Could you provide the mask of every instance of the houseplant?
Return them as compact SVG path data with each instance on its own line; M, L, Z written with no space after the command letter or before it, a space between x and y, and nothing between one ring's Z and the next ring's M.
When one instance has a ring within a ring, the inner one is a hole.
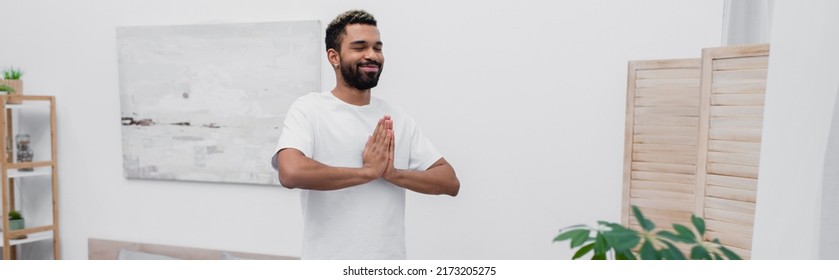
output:
M23 72L20 68L10 67L3 70L3 80L0 80L0 86L5 85L7 88L11 88L13 90L6 90L10 96L8 103L13 104L18 104L22 103L22 101L13 97L23 95L23 82L20 78L23 76Z
M10 231L19 230L24 228L25 226L24 220L20 212L16 211L17 210L13 210L9 212L9 227Z
M599 221L597 227L591 227L584 225L579 225L563 228L553 242L569 240L571 249L578 248L572 259L580 259L590 252L594 252L591 259L596 260L614 259L623 260L641 259L646 260L669 260L702 259L713 260L725 259L738 260L742 258L731 250L720 244L719 240L715 239L710 242L704 240L705 228L704 219L691 215L692 228L679 224L672 225L675 232L664 230L656 230L655 225L652 221L646 218L638 207L632 206L633 213L641 226L641 232L615 223ZM690 253L686 255L674 244L683 243L691 247Z

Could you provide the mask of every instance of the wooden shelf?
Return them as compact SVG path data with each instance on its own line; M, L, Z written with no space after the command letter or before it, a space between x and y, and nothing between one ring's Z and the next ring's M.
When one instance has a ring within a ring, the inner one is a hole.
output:
M13 246L45 240L52 240L54 259L60 259L58 196L57 166L56 157L57 153L56 128L55 98L51 96L37 96L29 95L12 97L10 100L20 104L9 104L10 96L0 94L0 151L6 151L8 146L13 142L11 136L20 131L20 126L27 126L26 131L48 132L50 143L49 152L40 151L41 155L50 155L47 160L32 162L24 162L10 163L0 160L0 171L2 187L2 193L0 216L13 210L26 209L15 205L17 201L16 191L23 191L34 186L46 185L45 180L13 180L19 178L41 176L51 179L51 195L43 200L51 200L52 212L52 219L43 226L39 226L10 231L3 231L0 246L2 250L2 259L14 259L18 248ZM28 113L24 114L22 110L39 109L34 113L39 114L44 111L49 117L49 126L13 122L13 118L28 118ZM34 224L43 224L36 216ZM6 217L2 216L0 222L6 223ZM20 171L31 167L33 171ZM22 239L15 239L23 236L27 237Z
M30 168L45 167L54 165L52 161L40 161L38 162L31 162L17 163L13 163L5 164L4 167L8 169L13 169Z
M32 171L21 171L18 169L11 169L7 171L8 178L21 178L25 177L44 176L52 175L52 167L40 167L35 169Z
M27 238L23 239L11 240L9 242L11 246L23 244L31 243L39 241L53 239L53 233L50 229L50 231L45 231L29 234L27 234ZM0 248L2 248L4 244L0 243Z

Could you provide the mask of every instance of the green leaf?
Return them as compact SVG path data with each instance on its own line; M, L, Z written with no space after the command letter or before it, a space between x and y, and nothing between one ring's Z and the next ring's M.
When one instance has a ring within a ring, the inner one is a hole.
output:
M631 250L622 250L624 251L617 252L615 253L616 259L617 260L635 260L637 259L633 253L632 254Z
M594 248L595 256L600 255L604 256L605 257L606 252L610 249L609 245L602 232L598 232L598 233L595 239L595 244Z
M703 219L696 216L697 215L692 215L691 219L693 224L697 230L699 232L700 236L704 236L705 230L705 223Z
M592 260L605 260L607 259L605 254L595 254L592 258Z
M720 246L719 248L722 253L730 260L742 260L742 258L736 253L723 246Z
M575 248L580 246L584 244L588 239L589 238L590 230L586 229L584 230L578 230L576 235L571 237L571 248Z
M707 249L701 246L694 246L691 251L691 258L697 260L710 260L711 256L707 250Z
M655 249L650 240L645 238L645 242L643 244L640 249L640 258L643 260L656 260L661 259L661 255Z
M643 214L640 209L636 206L632 205L632 209L636 218L639 222L642 227L645 231L651 231L655 228L655 224L650 220L645 218Z
M668 256L664 259L677 260L684 260L686 259L684 255L681 250L676 247L675 246L675 245L670 242L665 240L661 240L667 247L666 249L662 249L662 251L666 251Z
M612 247L617 251L629 250L633 248L638 245L641 239L639 233L633 230L627 229L620 226L615 226L612 231L604 232L605 238Z
M591 243L589 244L584 246L579 249L574 255L572 259L573 260L579 259L592 250L595 244L596 243Z
M554 241L555 242L563 241L574 237L583 231L587 232L590 230L586 229L576 229L572 230L569 230L562 233L555 238Z
M689 243L698 243L695 234L690 229L685 226L678 224L674 224L673 226L677 233L686 240L690 240Z
M674 233L669 231L661 231L657 233L657 236L677 242L684 243L689 243L687 244L693 243L693 240Z

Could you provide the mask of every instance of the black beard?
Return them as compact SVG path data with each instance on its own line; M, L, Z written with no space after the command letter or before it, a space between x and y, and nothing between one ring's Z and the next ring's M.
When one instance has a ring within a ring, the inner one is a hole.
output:
M361 63L348 65L342 62L340 67L343 79L346 83L355 88L361 90L365 90L376 87L384 66L377 62L371 61ZM359 70L359 67L370 64L376 65L379 67L379 71L375 73L368 73Z

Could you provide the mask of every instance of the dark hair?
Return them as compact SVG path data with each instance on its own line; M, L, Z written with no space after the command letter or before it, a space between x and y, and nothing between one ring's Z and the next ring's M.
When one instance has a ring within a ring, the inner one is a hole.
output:
M363 10L350 10L339 15L329 24L326 30L325 44L326 50L333 49L340 52L341 41L346 33L345 27L350 24L366 24L376 26L377 22L373 15Z

